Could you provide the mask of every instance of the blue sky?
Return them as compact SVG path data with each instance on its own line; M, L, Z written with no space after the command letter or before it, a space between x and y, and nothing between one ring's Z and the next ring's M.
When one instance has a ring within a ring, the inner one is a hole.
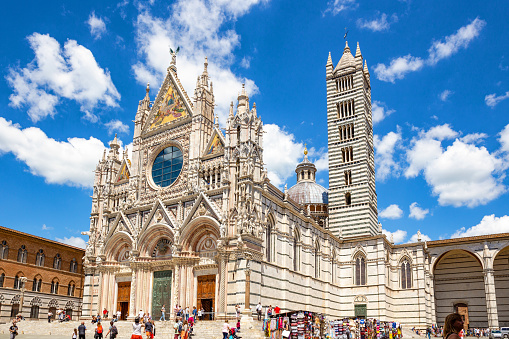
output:
M188 94L192 97L197 77L202 72L204 57L208 57L220 123L224 123L230 101L234 100L244 82L265 124L265 145L279 145L265 148L264 158L272 182L279 187L295 184L294 167L301 160L303 145L307 144L319 170L318 181L328 187L325 70L328 52L336 65L343 53L345 28L353 52L358 41L371 75L377 174L379 218L386 233L399 243L414 240L418 229L426 240L509 231L507 176L509 165L509 41L507 37L509 8L508 1L386 1L332 0L302 1L252 0L230 2L221 0L190 0L141 2L125 0L118 2L93 1L81 2L7 2L1 14L0 97L1 225L80 246L85 244L80 232L88 230L93 171L104 149L115 133L128 149L132 141L133 118L149 81L153 100L170 62L169 47L181 46L177 62L179 76Z

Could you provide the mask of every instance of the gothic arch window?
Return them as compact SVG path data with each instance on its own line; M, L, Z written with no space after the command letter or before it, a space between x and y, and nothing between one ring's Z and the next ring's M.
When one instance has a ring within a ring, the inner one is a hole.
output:
M293 251L294 249L293 258L293 267L294 271L297 271L301 268L299 267L300 261L300 252L299 241L300 239L299 234L297 230L297 228L295 228L293 243Z
M74 296L75 287L75 283L72 281L71 281L68 286L67 293L68 296Z
M412 273L411 266L408 260L408 259L405 258L401 263L400 277L401 283L401 288L404 289L408 289L412 288Z
M36 255L36 259L35 264L37 266L44 266L45 255L43 250L41 248L37 253Z
M351 205L351 193L349 192L348 191L345 195L345 204L348 205L346 206Z
M269 263L273 259L271 253L272 255L272 224L270 221L267 226L266 235L266 259Z
M237 145L240 145L241 133L241 127L239 126L237 126Z
M320 256L319 258L320 252L319 244L318 240L316 240L315 245L314 255L315 257L315 278L319 278L320 276Z
M51 293L54 294L58 294L58 291L59 283L57 279L58 278L54 278L52 282L51 283Z
M77 273L77 270L78 264L75 258L73 258L70 263L70 267L69 271L73 273Z
M26 263L27 261L27 253L28 253L26 248L25 245L22 245L18 251L17 261L21 263Z
M359 255L355 260L355 285L361 286L362 285L366 285L366 260L364 256L363 255Z
M5 275L5 273L2 273L0 276L0 287L4 287Z
M53 268L56 269L61 269L61 260L62 262L60 254L56 254L55 258L54 256Z
M23 286L23 282L21 280L22 275L19 273L15 275L13 287L15 289L21 289Z
M2 247L0 253L0 259L8 259L8 254L9 248L6 241L4 241L6 240L2 241Z

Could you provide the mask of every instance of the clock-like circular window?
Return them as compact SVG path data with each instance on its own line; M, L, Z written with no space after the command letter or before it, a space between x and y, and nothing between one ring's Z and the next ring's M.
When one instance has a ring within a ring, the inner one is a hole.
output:
M152 178L155 184L162 187L167 187L174 183L178 177L181 171L183 162L183 157L182 152L179 148L174 146L170 146L161 151L155 159L152 168Z

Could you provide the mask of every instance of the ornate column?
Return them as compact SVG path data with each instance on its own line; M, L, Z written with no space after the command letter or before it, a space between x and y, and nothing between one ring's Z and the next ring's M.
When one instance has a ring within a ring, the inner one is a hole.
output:
M245 311L246 311L250 313L251 312L250 305L250 275L251 271L250 268L246 268L245 271Z
M434 275L430 273L429 275L430 287L430 292L431 312L431 322L434 324L438 323L437 322L436 316L435 301L434 279Z
M180 297L180 290L179 286L180 278L180 273L181 265L177 264L175 266L175 273L174 282L175 282L174 286L174 290L173 297L174 295L173 305L179 305Z
M496 299L496 295L494 279L494 270L491 264L489 268L484 269L484 278L486 301L487 307L488 323L489 328L499 328L498 313Z
M131 265L131 271L132 269L131 277L130 298L129 309L129 313L128 320L134 320L134 317L135 319L137 313L136 308L136 288L137 284L136 275L136 267L133 265Z
M220 255L220 273L219 300L219 313L221 313L225 314L226 312L226 288L227 278L226 280L227 270L228 256L225 252Z

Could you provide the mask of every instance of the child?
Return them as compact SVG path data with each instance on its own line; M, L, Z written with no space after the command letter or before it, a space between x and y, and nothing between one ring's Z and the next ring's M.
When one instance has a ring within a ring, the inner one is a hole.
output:
M237 322L236 326L237 330L237 332L240 332L240 319L238 319Z
M74 332L72 336L72 339L77 339L77 328L74 328Z

